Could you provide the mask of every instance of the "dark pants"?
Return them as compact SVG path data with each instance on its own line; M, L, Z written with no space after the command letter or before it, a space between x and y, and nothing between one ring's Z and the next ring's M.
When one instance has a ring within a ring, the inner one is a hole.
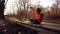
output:
M34 19L30 19L30 21L34 24L40 24L40 21Z

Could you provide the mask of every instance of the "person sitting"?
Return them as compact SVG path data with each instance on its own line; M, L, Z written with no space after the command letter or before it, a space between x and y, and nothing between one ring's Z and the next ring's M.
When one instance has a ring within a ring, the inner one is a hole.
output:
M43 18L43 14L41 14L41 9L39 8L36 9L38 10L34 9L36 8L30 7L33 11L35 15L35 18L34 19L30 19L31 22L35 24L41 24Z

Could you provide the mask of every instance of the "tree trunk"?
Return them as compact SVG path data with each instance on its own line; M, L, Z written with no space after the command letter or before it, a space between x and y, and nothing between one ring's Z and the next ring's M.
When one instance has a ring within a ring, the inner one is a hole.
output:
M0 19L4 19L4 6L5 8L4 4L5 0L0 0Z

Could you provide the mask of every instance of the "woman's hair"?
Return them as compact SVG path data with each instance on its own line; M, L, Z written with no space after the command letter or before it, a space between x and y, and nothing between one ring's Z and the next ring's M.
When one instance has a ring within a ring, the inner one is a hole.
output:
M41 11L41 9L39 8L37 8L37 12L40 13Z

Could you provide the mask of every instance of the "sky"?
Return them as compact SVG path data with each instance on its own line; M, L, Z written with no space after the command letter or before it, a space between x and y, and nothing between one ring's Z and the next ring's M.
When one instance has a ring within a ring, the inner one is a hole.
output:
M41 5L45 7L50 6L54 3L56 2L53 0L41 0Z
M50 6L56 1L54 0L31 0L31 4L35 4L34 5L39 3L36 3L40 1L40 5L42 5L44 7ZM18 2L20 0L16 1L18 0L8 0L7 4L8 6L8 7L12 5L13 2Z
M35 0L31 1L32 3L33 4L38 4L36 3L40 1L40 5L42 5L44 7L51 6L54 2L55 4L55 0Z
M56 2L53 0L31 0L31 4L35 5L39 4L44 7L50 6L49 7L54 3ZM16 8L15 10L15 12L17 8L16 4L16 2L17 4L19 0L18 1L16 0L8 0L8 1L6 5L5 14L10 13L10 12L13 13L13 10L9 8ZM13 2L15 5L12 7ZM39 2L41 3L36 3ZM9 11L9 12L8 13L8 11Z

